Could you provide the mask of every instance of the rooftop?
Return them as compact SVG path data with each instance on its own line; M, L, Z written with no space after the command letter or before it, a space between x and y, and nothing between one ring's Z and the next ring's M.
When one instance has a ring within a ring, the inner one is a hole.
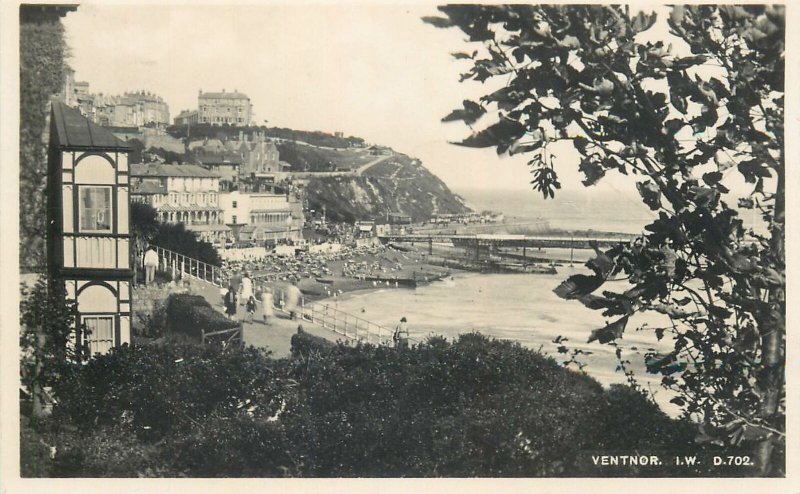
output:
M195 155L195 159L202 164L214 164L237 165L242 164L242 159L239 154L231 153L222 153L218 154Z
M247 95L235 91L233 92L226 92L202 92L199 94L199 98L220 99L250 99Z
M124 141L118 138L109 130L88 120L76 109L71 108L61 102L53 102L51 120L51 143L60 148L79 148L84 149L89 148L109 150L132 151L132 147Z
M152 183L148 182L141 182L143 183L134 184L132 188L132 193L139 194L166 194L167 190L165 185Z
M219 178L218 174L196 165L190 165L166 164L155 162L157 163L139 164L132 164L130 167L130 174L134 177L202 177Z

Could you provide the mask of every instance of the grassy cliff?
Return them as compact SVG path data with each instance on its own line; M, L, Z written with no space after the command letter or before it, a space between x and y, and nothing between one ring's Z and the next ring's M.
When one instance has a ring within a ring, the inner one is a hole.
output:
M340 177L324 176L310 178L308 189L309 206L313 209L319 209L324 203L329 219L349 221L373 217L384 218L387 212L399 212L409 215L416 221L426 220L434 213L460 213L468 210L462 199L451 191L446 184L424 167L420 161L401 154L395 154L367 169L359 176L344 176Z

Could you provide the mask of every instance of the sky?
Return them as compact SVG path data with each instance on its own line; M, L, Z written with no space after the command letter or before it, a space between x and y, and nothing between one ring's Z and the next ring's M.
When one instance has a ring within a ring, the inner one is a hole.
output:
M446 123L439 121L466 98L477 98L489 89L480 83L459 83L459 75L469 64L452 58L450 53L468 48L460 31L437 29L421 21L421 16L438 14L434 5L217 5L190 6L122 5L85 3L64 19L75 79L90 82L90 91L111 94L143 89L162 96L169 105L171 118L184 109L196 108L198 91L239 90L251 98L257 123L306 130L339 131L378 143L418 158L453 189L530 189L530 178L525 157L497 157L495 150L462 148L448 143L466 137L471 131L460 122ZM580 188L577 163L566 163L560 169L565 187Z
M461 122L443 123L440 119L467 99L475 99L497 88L504 80L459 83L459 75L469 67L469 61L456 61L450 53L475 49L458 29L438 29L421 21L422 16L438 15L434 4L323 4L153 5L85 3L64 19L75 79L90 82L90 91L114 94L144 89L165 98L172 118L184 109L196 109L198 91L236 91L248 94L254 107L255 123L303 130L340 131L421 159L423 164L457 192L472 189L532 190L526 156L498 157L493 149L462 148L449 143L465 138L471 131ZM577 154L568 143L554 147L559 178L566 190L581 190L590 195L624 194L637 197L633 179L610 172L598 185L586 190L580 183ZM661 13L659 23L646 35L655 39L666 35L665 7L654 7Z

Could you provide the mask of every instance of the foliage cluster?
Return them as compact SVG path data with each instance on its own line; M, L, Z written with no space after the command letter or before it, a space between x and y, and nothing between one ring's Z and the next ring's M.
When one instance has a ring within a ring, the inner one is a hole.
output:
M166 132L173 137L181 139L186 139L188 135L192 140L203 139L237 139L241 130L253 139L255 132L264 132L265 137L269 137L304 142L316 146L335 148L344 148L364 144L364 139L357 137L339 137L325 132L296 130L285 128L258 126L241 127L226 125L217 126L208 124L194 124L190 126L182 125L175 125L167 127Z
M592 468L590 453L597 450L697 452L690 424L669 419L642 394L619 386L606 391L592 378L562 369L551 359L514 344L471 333L451 343L436 337L408 351L372 346L341 346L300 354L289 360L274 360L255 348L172 345L119 348L65 372L55 388L60 398L48 429L43 431L44 443L58 448L54 459L48 463L49 474L84 476L297 476L308 477L467 476L572 476L609 474ZM665 473L644 468L619 471L615 475L660 475ZM699 469L682 474L703 474Z
M75 349L67 344L74 335L75 309L74 304L66 303L66 289L63 281L49 279L45 276L41 276L32 287L21 286L20 317L20 346L22 353L20 374L22 385L32 393L41 393L43 389L52 387L58 379L60 371L66 363L76 357Z
M485 115L494 121L460 142L464 147L494 147L499 154L528 154L534 188L551 199L560 185L553 145L559 142L572 144L587 187L613 172L634 175L643 202L659 215L639 241L600 253L588 265L592 274L572 276L555 290L560 297L577 300L614 321L593 331L588 340L609 344L622 337L631 314L654 310L670 318L664 327L650 328L659 340L668 334L674 342L674 350L666 355L648 355L648 368L663 375L663 384L680 392L675 401L690 415L706 422L712 440L751 447L764 476L783 468L771 459L780 458L785 447L785 240L784 93L785 7L777 5L699 5L671 7L665 23L670 35L652 41L657 15L624 6L447 5L439 8L445 16L426 19L436 27L458 27L478 49L453 54L470 65L461 79L483 82L499 76L508 83L476 101L468 101L442 120L461 120L471 127ZM747 228L738 213L751 208L760 212L765 229ZM609 290L607 280L628 280L624 291ZM747 191L729 189L737 180L750 185Z
M176 334L185 336L197 342L201 341L201 331L206 332L236 328L239 324L227 318L211 307L204 297L197 295L172 293L166 301L166 328L168 334Z
M335 344L328 340L303 331L298 330L296 334L292 335L291 342L291 354L295 357L301 357L324 351L329 350L335 346Z
M214 246L204 240L199 240L194 232L187 230L183 223L159 223L157 232L149 242L155 245L170 250L214 266L220 266L222 260Z
M351 150L336 150L322 149L290 142L278 142L277 147L280 154L280 159L292 165L292 171L299 171L324 172L350 170L370 161L376 157L365 153L361 153Z
M45 193L47 173L46 145L45 138L50 98L63 89L65 76L67 49L64 39L64 28L59 20L50 21L34 18L23 17L20 26L20 148L19 152L20 206L19 210L20 238L20 265L23 271L38 271L44 267L45 261L46 214Z

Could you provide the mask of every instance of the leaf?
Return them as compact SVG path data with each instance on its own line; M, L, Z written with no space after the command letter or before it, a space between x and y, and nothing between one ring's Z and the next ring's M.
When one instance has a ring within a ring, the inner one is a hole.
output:
M644 360L647 372L654 374L661 373L662 369L677 361L675 351L667 354L654 354Z
M677 405L678 406L684 406L686 402L685 401L684 399L678 396L676 396L669 400L669 402Z
M737 167L740 172L748 183L756 183L758 178L767 178L771 176L771 173L766 164L759 160L755 159L740 162Z
M525 127L518 122L502 118L499 122L481 131L476 133L460 142L452 143L461 146L479 148L483 148L497 146L510 143L522 136L525 132Z
M422 18L423 22L430 24L438 28L447 28L451 27L455 25L449 18L436 16L424 16Z
M590 245L595 252L596 256L586 262L586 266L593 270L597 275L606 278L614 268L615 264L612 258L600 250L596 241L590 240Z
M459 60L466 59L473 59L477 52L473 52L471 55L467 53L461 52L455 52L450 55L455 59Z
M441 120L447 122L460 120L465 122L467 125L471 125L477 121L480 117L486 113L486 110L480 105L469 100L463 100L463 109L458 109L453 111Z
M696 55L694 56L690 56L677 58L673 60L673 69L681 70L697 65L705 63L708 59L708 57L701 55Z
M639 11L637 15L633 19L632 24L632 28L635 34L646 30L650 28L656 23L657 17L655 13L648 15L643 13L645 12Z
M637 182L637 188L645 204L652 210L656 210L660 209L661 205L660 197L661 193L657 185L651 181Z
M590 309L594 310L598 310L606 308L613 303L604 297L599 296L590 294L587 294L576 298L585 306Z
M579 165L579 171L583 173L586 178L581 182L586 186L590 186L596 184L605 174L605 170L597 158L597 155L593 155L581 158Z
M605 327L593 330L588 340L588 344L597 340L601 343L607 343L616 339L621 338L626 326L629 316L625 316L615 321L605 326Z
M585 137L579 136L574 138L572 142L574 147L581 155L586 156L587 152L587 147L590 141Z
M576 299L582 296L590 294L602 285L605 280L601 277L597 276L590 276L581 274L577 274L571 276L552 291L560 297L566 299Z
M707 185L712 186L720 182L723 176L722 173L717 171L718 172L713 172L705 173L702 178Z
M710 188L698 186L694 186L689 188L688 192L691 200L698 206L709 207L713 205L719 198L719 192Z

